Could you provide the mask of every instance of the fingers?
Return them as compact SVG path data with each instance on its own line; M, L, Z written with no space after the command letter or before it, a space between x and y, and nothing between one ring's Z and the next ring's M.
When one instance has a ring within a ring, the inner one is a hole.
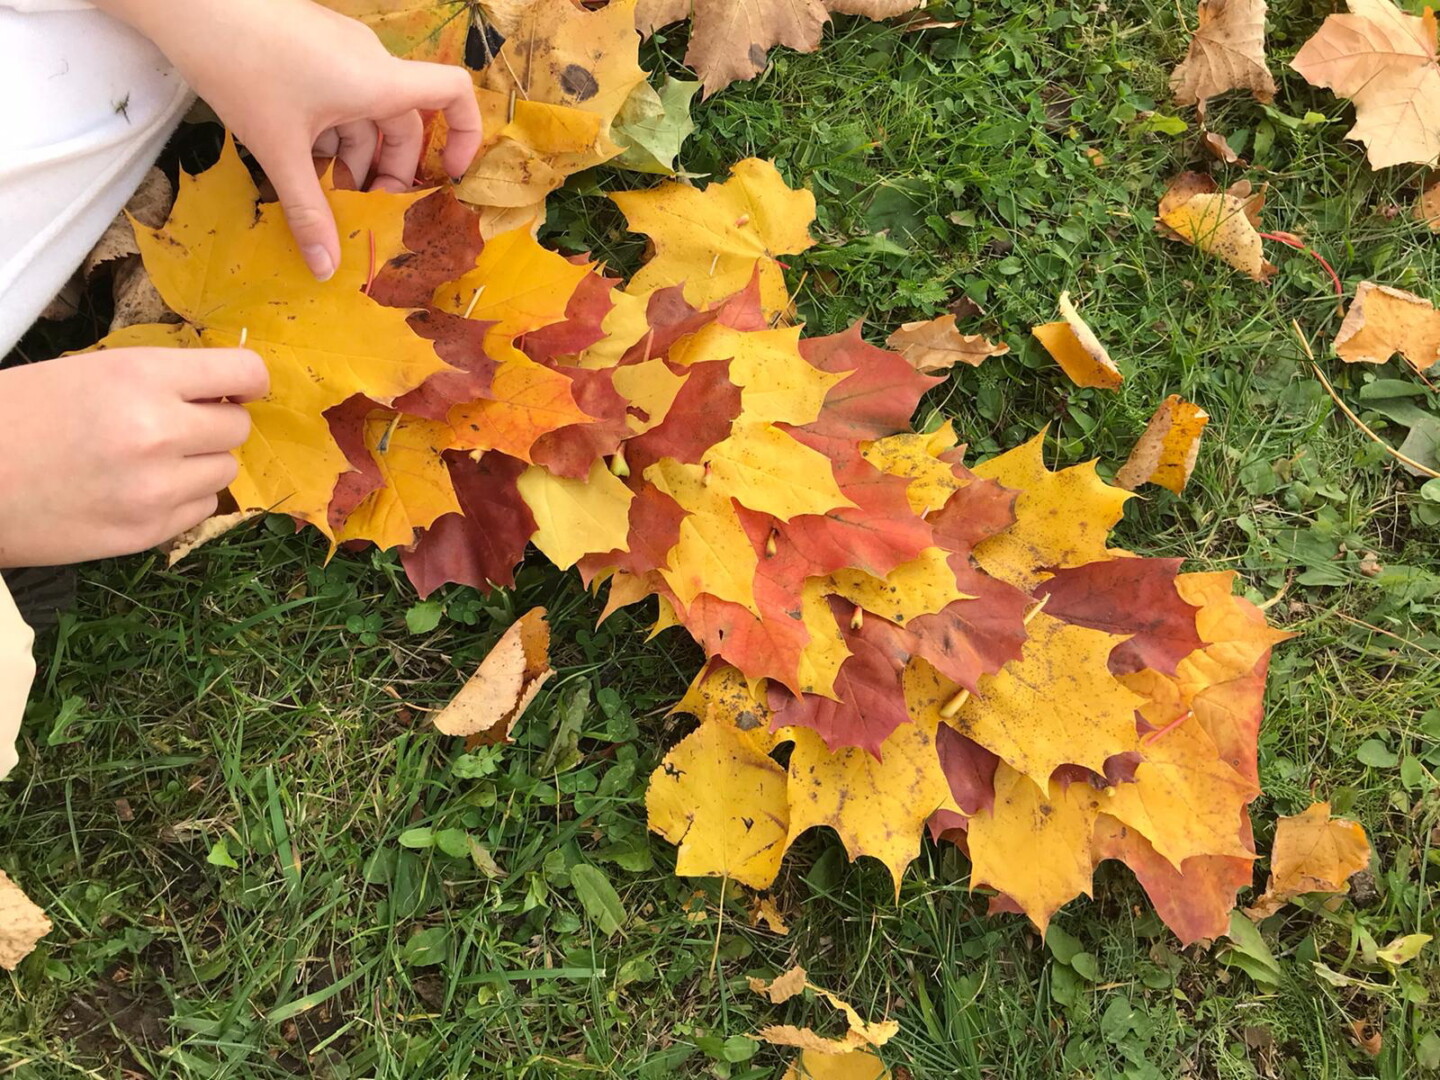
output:
M174 476L176 505L181 505L205 498L227 488L238 475L238 460L229 452L205 454L186 458L176 464Z
M377 125L368 119L338 124L334 129L338 137L338 144L335 156L346 165L354 179L357 188L363 189L374 162L378 136Z
M225 403L188 404L183 422L183 429L178 436L178 447L181 453L189 456L224 454L242 444L248 439L252 427L250 414L242 405Z
M251 147L274 186L291 231L312 274L320 281L329 280L339 264L339 239L333 215L316 174L311 154L312 140L298 139L262 154L255 146Z
M176 371L175 382L182 400L192 402L215 401L224 397L237 402L252 401L264 397L269 389L269 374L264 362L259 355L248 349L207 348L190 350L174 350Z
M470 76L464 69L449 65L406 61L409 103L413 108L443 111L449 130L443 160L446 171L452 178L464 175L480 149L482 138L481 115Z
M214 492L189 501L175 509L170 516L166 539L174 537L194 527L215 513L218 507L218 497Z
M388 190L408 191L413 185L423 146L423 124L418 112L410 111L394 117L378 121L376 125L383 139L376 168L376 176L371 188L382 187Z

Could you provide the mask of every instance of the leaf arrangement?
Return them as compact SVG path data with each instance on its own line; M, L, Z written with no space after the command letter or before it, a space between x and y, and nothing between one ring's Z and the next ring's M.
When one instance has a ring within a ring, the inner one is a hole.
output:
M681 626L709 657L678 709L699 720L652 776L649 824L677 846L677 871L769 888L794 840L816 825L835 829L850 855L879 858L898 884L927 832L966 851L995 911L1022 911L1040 928L1068 900L1090 892L1095 865L1113 859L1130 866L1162 916L1184 942L1220 935L1254 858L1247 806L1258 793L1256 750L1269 648L1285 637L1232 591L1232 573L1179 574L1179 560L1142 558L1108 544L1130 492L1104 482L1092 463L1052 472L1040 436L990 461L969 466L953 429L911 430L916 405L948 364L1005 350L947 327L906 327L902 355L867 344L859 330L809 339L793 324L781 257L807 249L815 200L754 158L703 190L676 182L611 196L654 253L628 284L541 246L531 234L546 195L570 173L621 153L612 123L646 74L637 66L634 0L587 12L563 0L540 0L518 12L499 61L475 77L490 142L474 168L452 188L402 195L326 189L342 235L341 272L317 285L232 145L206 174L184 178L170 221L135 233L154 285L183 323L129 327L101 344L248 345L264 356L273 377L231 490L240 512L280 511L316 528L334 545L394 547L421 596L451 581L482 589L510 584L528 546L607 593L606 612L655 597L658 629ZM1168 402L1134 480L1184 484L1204 413ZM1069 304L1047 347L1108 379L1119 373ZM1194 190L1164 222L1183 239L1192 220L1249 194ZM518 646L504 677L530 686L530 652ZM513 715L483 725L467 716L463 726L503 734ZM413 36L417 25L397 18L384 28Z

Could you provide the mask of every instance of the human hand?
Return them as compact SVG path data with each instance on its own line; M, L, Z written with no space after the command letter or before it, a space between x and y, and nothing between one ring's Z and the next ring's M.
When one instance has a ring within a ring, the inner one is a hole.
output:
M0 567L62 564L135 552L162 542L195 525L216 511L217 494L234 480L239 464L230 452L248 437L251 417L239 401L255 400L268 392L268 372L258 354L237 349L124 348L77 355L0 371Z
M442 162L451 176L462 176L481 146L481 119L469 74L461 67L402 60L391 56L365 25L306 0L97 0L97 5L148 35L258 160L275 189L306 263L320 281L332 276L341 251L334 219L314 170L312 155L339 157L362 185L380 148L371 188L406 192L412 187L423 147L421 110L442 110L450 131Z

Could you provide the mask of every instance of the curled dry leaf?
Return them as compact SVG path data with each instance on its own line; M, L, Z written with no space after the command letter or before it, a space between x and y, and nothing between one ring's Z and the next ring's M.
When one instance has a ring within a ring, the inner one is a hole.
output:
M1432 232L1440 232L1440 173L1432 173L1427 179L1413 210L1414 218L1428 226Z
M52 925L42 910L4 872L0 870L0 966L12 972L34 948L40 939L50 932Z
M1230 145L1224 136L1217 132L1206 132L1201 142L1205 150L1218 160L1226 164L1233 164L1242 163L1239 156Z
M1115 483L1129 491L1145 483L1156 483L1179 495L1190 477L1197 459L1202 431L1210 418L1204 409L1171 394L1156 411L1125 463L1117 473Z
M793 1046L809 1053L825 1055L840 1055L884 1045L899 1031L899 1022L891 1020L870 1022L863 1019L850 1004L829 991L807 982L803 968L797 967L786 972L770 983L750 978L750 989L767 997L774 1003L782 1003L807 988L845 1015L848 1027L845 1035L838 1039L821 1036L811 1029L787 1025L774 1025L761 1029L758 1039L775 1045Z
M887 345L899 352L918 372L927 373L945 370L959 362L977 368L987 357L1004 355L1009 352L1008 344L991 342L982 335L969 335L959 332L956 327L957 314L950 314L933 319L906 323L887 338Z
M552 674L548 659L549 630L544 608L537 607L528 612L513 624L481 662L476 672L448 705L433 718L434 725L442 734L469 737L469 745L487 745L507 741L515 722Z
M892 1074L877 1054L870 1050L853 1050L842 1054L829 1054L812 1051L804 1051L796 1061L791 1063L782 1080L890 1080Z
M1343 890L1349 878L1369 864L1371 848L1363 828L1356 822L1330 816L1330 803L1314 803L1300 815L1279 818L1271 855L1271 874L1264 894L1254 906L1246 909L1246 914L1257 920L1271 915L1286 903L1303 894L1318 892L1334 893Z
M1278 269L1265 260L1259 231L1260 215L1265 199L1265 186L1254 192L1248 181L1239 181L1222 193L1208 176L1187 171L1172 180L1160 203L1156 229L1169 239L1184 242L1220 259L1258 281L1267 281Z
M1440 314L1431 303L1416 295L1405 291L1364 281L1359 286L1334 341L1335 354L1348 363L1384 364L1397 352L1418 370L1426 370L1440 360Z
M1304 44L1290 65L1312 85L1328 88L1355 104L1356 122L1345 137L1364 143L1371 168L1378 169L1402 163L1431 163L1440 155L1440 71L1437 67L1437 29L1435 15L1427 8L1422 16L1409 15L1389 0L1349 0L1350 13L1328 15L1318 32Z
M201 546L260 516L261 510L246 510L212 516L160 546L160 550L167 556L167 567L173 567Z
M1266 4L1263 0L1200 0L1197 11L1199 23L1186 58L1171 75L1170 86L1176 105L1197 105L1197 111L1203 122L1207 99L1233 89L1249 89L1258 100L1267 103L1273 100L1276 87L1266 62L1264 44Z
M1064 320L1044 324L1033 328L1032 332L1070 378L1078 386L1114 390L1122 384L1123 376L1091 329L1071 303L1066 291L1059 297L1059 308Z

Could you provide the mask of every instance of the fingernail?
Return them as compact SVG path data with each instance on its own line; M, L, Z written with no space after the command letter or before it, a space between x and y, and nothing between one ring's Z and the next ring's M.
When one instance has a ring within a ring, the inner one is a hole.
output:
M464 177L462 176L454 176L450 178L452 185L457 185L463 181Z
M329 253L323 246L315 245L302 248L302 255L307 265L317 280L323 282L329 280L335 272L335 266Z

